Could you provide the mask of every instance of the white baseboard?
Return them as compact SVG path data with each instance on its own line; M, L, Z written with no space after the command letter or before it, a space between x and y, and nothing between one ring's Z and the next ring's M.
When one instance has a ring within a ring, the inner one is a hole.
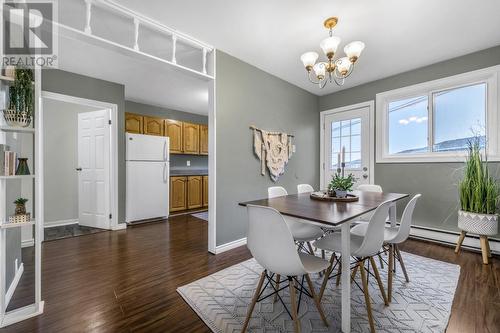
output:
M25 264L21 263L18 268L12 281L5 295L5 307L6 309L16 289L19 282L24 271L24 265Z
M48 221L45 221L44 224L44 228L54 227L59 226L70 225L74 224L78 224L79 220L77 219L69 219L67 220Z
M230 250L243 245L246 245L247 241L247 238L245 237L228 243L217 246L215 250L215 254L219 254Z
M413 239L414 238L422 239L452 245L456 245L458 239L459 233L457 232L438 230L438 229L423 227L413 227L412 225L410 235ZM462 247L475 250L481 250L480 245L479 236L471 234L467 234L466 238L464 240ZM495 254L500 254L500 241L490 239L490 244L491 252Z
M127 224L125 223L120 223L114 226L112 226L112 230L114 231L119 230L123 230L127 228Z
M31 239L23 240L22 240L21 244L21 248L30 247L34 246L34 240L32 237Z

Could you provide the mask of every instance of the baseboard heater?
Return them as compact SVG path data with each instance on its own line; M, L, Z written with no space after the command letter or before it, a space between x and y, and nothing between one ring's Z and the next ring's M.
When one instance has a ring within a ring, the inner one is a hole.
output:
M419 226L411 226L410 238L424 240L452 246L456 246L457 241L459 236L458 232L451 231ZM468 233L463 243L462 248L466 249L480 252L481 250L479 236ZM490 246L492 254L500 255L500 240L495 238L489 238Z
M153 218L140 220L128 222L126 222L127 226L139 225L142 224L158 222L162 222L167 221L167 217L160 217L156 218Z

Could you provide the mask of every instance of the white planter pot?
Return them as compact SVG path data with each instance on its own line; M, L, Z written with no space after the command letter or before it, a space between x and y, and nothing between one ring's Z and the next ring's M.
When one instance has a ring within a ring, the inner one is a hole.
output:
M347 191L337 190L335 190L336 197L339 198L345 198L347 195Z
M498 234L498 215L494 214L481 214L463 211L459 209L458 214L458 226L460 229L470 233L481 235L492 236Z

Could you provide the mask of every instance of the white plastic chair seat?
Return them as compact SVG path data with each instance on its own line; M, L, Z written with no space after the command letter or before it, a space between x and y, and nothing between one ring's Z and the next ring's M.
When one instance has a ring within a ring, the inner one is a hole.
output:
M311 255L304 253L299 253L300 260L301 260L304 267L307 273L307 274L318 273L327 269L329 265L329 263L327 260Z
M341 251L341 233L333 233L327 235L319 240L313 243L314 246L322 250L340 253ZM350 251L351 255L355 255L356 251L360 248L363 242L364 237L353 234L351 234L350 243Z
M384 242L390 243L397 236L399 231L399 227L385 226L384 235ZM363 237L365 236L368 228L368 223L361 223L356 225L350 230L351 234L358 236Z
M284 216L286 222L288 226L293 237L296 241L303 242L313 241L323 236L323 230L319 226L313 225L304 220L304 222L299 222L302 220L297 218L286 216Z

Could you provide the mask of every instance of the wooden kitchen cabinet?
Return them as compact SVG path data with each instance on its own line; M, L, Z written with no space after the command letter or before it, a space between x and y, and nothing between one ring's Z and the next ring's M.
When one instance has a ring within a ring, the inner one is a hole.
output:
M208 155L208 125L200 125L200 138L199 140L200 144L199 151L200 155Z
M183 154L199 154L199 125L197 124L188 123L184 122L183 125Z
M178 177L170 177L170 212L182 211L187 209L187 177L182 176Z
M125 131L131 133L142 134L143 132L143 116L142 116L135 114L129 113L125 113Z
M199 208L203 206L203 196L202 192L203 188L202 189L203 176L187 176L187 209Z
M163 136L164 130L164 123L163 119L152 117L145 116L143 122L143 134L161 136Z
M208 176L203 176L203 207L208 207L209 201L209 189Z
M183 123L180 121L165 119L164 122L164 130L165 136L169 137L170 145L170 153L179 154L183 152Z

